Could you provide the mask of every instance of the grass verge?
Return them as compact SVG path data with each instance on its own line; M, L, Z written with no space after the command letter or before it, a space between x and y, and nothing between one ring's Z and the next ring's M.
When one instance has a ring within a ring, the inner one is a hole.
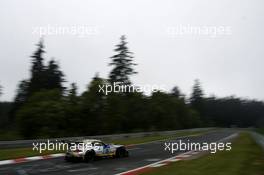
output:
M206 131L186 131L175 133L177 134L162 136L164 135L154 135L142 137L130 138L115 140L109 140L106 142L111 142L117 144L121 144L125 145L134 144L144 143L153 141L169 139L177 137L185 136L190 135L197 135L206 133L208 130ZM66 152L64 151L45 151L41 153L32 150L33 147L29 147L31 148L20 148L4 149L0 149L0 160L3 160L12 159L24 157L37 156L50 154L57 153Z
M173 174L182 175L242 175L263 175L264 171L264 153L262 149L258 146L248 133L242 133L232 144L232 150L228 152L226 151L208 155L197 159L189 160L182 161L170 164L170 165L159 168L152 171L144 174L145 175L175 175Z
M264 135L264 128L257 128L256 131L257 132Z

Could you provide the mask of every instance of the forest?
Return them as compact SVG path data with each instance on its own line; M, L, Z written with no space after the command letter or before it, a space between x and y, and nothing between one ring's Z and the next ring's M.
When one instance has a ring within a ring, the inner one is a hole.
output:
M35 51L31 56L30 77L21 80L18 84L15 99L11 102L0 102L0 139L3 140L22 138L20 139L59 137L93 135L147 131L170 130L203 127L264 127L264 102L257 100L246 99L233 96L225 97L205 96L200 80L195 80L190 95L183 94L177 85L168 92L157 90L147 95L143 92L123 92L106 94L99 91L99 87L108 84L112 84L118 82L127 85L132 85L131 77L141 72L136 72L136 64L132 53L129 49L126 37L122 36L119 43L115 46L114 52L116 53L109 59L109 65L111 69L108 77L101 77L96 73L91 82L87 82L87 89L78 95L78 88L76 83L71 83L69 87L65 87L66 77L56 60L52 59L45 65L44 52L45 54L44 40L40 40ZM4 93L3 88L5 87L0 86L0 95ZM174 82L173 75L171 81Z

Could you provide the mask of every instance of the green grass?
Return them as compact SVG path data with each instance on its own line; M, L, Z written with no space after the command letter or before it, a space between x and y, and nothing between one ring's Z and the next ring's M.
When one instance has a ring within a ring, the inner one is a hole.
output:
M247 133L242 133L232 144L232 151L225 151L214 154L207 155L197 159L190 160L186 160L170 164L170 165L159 168L152 171L144 174L145 175L206 175L264 175L264 152Z
M22 136L21 137L17 131L8 131L0 130L0 139L1 141L6 140L4 141L12 140L16 140L23 139Z
M256 131L257 132L264 135L264 128L257 128Z
M13 149L0 149L0 160L13 159L17 158L26 157L37 156L50 154L62 152L60 151L44 151L41 153L36 152L38 151L33 151L32 148L15 148Z
M152 141L163 140L177 137L190 135L194 135L202 134L208 132L208 130L206 131L198 131L200 132L186 131L180 132L172 135L168 135L164 136L160 135L154 135L142 137L130 138L115 140L109 140L105 142L109 143L122 144L124 145L135 144L150 142ZM0 160L12 159L16 158L25 157L35 156L51 154L55 153L66 152L64 151L45 151L40 154L38 151L33 151L32 149L33 147L29 148L20 148L4 149L0 149Z

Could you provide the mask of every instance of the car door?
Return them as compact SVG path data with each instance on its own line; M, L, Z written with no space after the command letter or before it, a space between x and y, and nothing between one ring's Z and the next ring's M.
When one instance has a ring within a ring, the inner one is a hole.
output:
M94 142L93 144L94 150L96 153L96 155L100 155L99 156L104 154L104 144L101 142Z
M104 144L104 147L103 154L107 155L111 154L111 152L110 145L102 143Z

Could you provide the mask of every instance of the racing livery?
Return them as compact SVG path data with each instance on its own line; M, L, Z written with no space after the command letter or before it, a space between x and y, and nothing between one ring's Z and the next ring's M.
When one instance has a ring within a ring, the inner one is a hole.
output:
M121 145L107 144L101 141L102 140L89 139L85 139L87 140L83 140L76 142L73 143L77 145L79 145L68 150L65 156L65 160L67 161L71 161L79 159L79 160L90 161L94 160L95 158L102 157L114 157L118 158L122 157L126 157L128 156L128 152L125 147L126 146Z

